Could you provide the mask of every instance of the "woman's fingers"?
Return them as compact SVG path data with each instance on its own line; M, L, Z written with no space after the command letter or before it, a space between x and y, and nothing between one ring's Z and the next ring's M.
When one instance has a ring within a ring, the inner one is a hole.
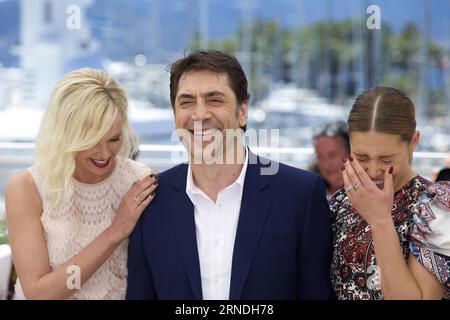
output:
M142 199L139 204L137 208L138 209L138 213L141 214L144 210L151 202L154 198L156 194L155 191L159 184L159 179L158 179L153 183L139 195L139 198Z
M142 202L148 198L146 197L148 197L154 193L156 188L157 188L159 184L157 180L156 182L151 185L146 189L141 192L138 196L141 201Z
M351 185L355 185L359 186L356 188L364 186L358 176L354 168L353 167L351 162L353 162L354 161L352 157L350 156L348 160L346 160L344 165L345 167L345 171L347 175L349 183L349 187L353 186Z
M377 187L373 181L372 181L366 171L362 168L357 159L353 159L353 161L350 161L350 163L358 177L364 187L368 188L370 190Z
M139 210L141 214L148 205L149 205L156 195L155 191L151 191L147 196L141 203L138 207L138 211Z
M393 172L394 168L392 166L385 172L384 181L384 187L383 192L390 195L394 194L393 177Z
M347 192L348 195L348 191L347 190L351 187L351 183L346 170L345 166L343 164L343 168L342 172L344 183L344 187Z
M129 236L135 226L136 223L144 210L153 199L155 195L155 190L158 186L159 180L157 176L151 175L133 183L130 189L123 198L118 208L117 214L113 222L113 229L117 231L120 237L125 238Z
M146 177L133 183L133 184L128 193L131 197L135 197L137 196L153 185L159 181L159 177L156 175L152 174L152 175Z

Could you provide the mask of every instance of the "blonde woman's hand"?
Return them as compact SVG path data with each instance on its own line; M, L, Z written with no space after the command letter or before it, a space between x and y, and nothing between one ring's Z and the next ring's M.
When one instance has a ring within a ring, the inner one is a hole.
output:
M392 222L392 209L394 192L393 183L393 167L386 171L384 175L384 186L382 190L373 182L357 160L350 157L345 163L342 171L344 182L344 186L350 201L352 205L363 219L372 227L379 225L385 225Z
M134 182L130 189L123 197L119 205L115 219L110 227L116 240L121 241L129 237L142 213L155 197L155 190L159 183L159 176L152 174L138 181Z

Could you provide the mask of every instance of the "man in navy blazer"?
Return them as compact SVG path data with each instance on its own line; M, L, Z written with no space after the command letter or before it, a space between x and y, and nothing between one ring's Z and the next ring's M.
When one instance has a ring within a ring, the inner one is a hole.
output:
M248 105L247 81L240 65L234 57L218 51L196 51L171 66L171 98L177 129L184 129L179 135L190 156L188 164L181 164L160 174L157 195L137 224L129 242L127 299L334 299L330 281L332 245L329 211L324 184L318 175L259 157L251 152L237 136L230 135L230 130L246 130ZM205 154L211 154L215 161L205 161Z

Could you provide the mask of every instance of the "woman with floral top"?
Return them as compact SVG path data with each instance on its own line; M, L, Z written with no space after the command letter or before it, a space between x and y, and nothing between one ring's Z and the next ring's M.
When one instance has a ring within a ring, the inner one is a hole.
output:
M358 300L363 299L442 299L445 294L445 286L440 278L423 265L414 250L412 233L417 227L417 211L424 195L431 182L416 174L412 167L413 153L420 139L420 133L416 130L415 111L412 101L398 90L386 87L375 87L364 92L358 96L349 114L348 121L351 149L351 156L344 160L342 168L344 187L337 192L330 201L334 239L334 249L331 274L334 288L338 299ZM450 229L446 229L447 240L450 233Z

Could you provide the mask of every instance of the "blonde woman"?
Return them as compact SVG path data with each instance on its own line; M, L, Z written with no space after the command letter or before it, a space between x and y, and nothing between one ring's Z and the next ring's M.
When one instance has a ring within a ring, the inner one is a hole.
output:
M8 225L14 263L19 280L15 288L19 298L40 299L123 299L125 295L127 274L126 268L128 237L144 209L154 198L158 180L149 168L130 159L137 149L137 137L129 125L127 117L127 98L123 89L105 72L89 69L80 69L72 72L63 77L56 86L43 119L36 145L36 159L33 166L11 178L5 190Z

